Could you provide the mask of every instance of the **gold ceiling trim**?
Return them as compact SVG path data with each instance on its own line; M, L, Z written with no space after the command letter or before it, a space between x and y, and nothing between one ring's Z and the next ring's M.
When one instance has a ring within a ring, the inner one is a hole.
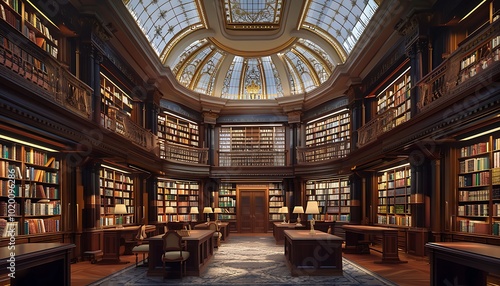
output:
M213 38L212 37L208 39L216 46L222 50L235 55L243 57L257 57L270 56L274 54L278 53L288 48L294 44L297 40L297 38L293 37L283 44L273 48L267 50L257 51L244 51L232 48L225 45Z

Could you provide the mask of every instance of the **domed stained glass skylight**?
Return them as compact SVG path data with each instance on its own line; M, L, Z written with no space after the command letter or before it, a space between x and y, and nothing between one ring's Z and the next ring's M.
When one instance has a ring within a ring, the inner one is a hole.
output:
M209 0L122 0L147 38L162 63L170 68L180 84L197 93L229 99L272 99L290 95L309 93L327 81L333 72L336 65L344 63L365 29L378 6L374 0ZM289 31L301 30L300 37L294 36ZM241 37L246 37L247 42L243 41ZM299 7L304 11L295 11Z

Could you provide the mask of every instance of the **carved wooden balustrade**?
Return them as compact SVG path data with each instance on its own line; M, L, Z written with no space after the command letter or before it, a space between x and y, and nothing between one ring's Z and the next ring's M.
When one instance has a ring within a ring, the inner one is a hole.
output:
M256 152L248 151L237 151L219 152L219 166L224 167L251 166L286 166L286 151L261 151Z
M358 129L358 138L357 147L360 148L376 140L380 135L393 129L396 125L396 108L390 108L380 114Z
M341 142L334 142L316 146L308 147L297 147L297 163L308 163L341 158L347 156L350 152L350 141L343 141Z
M158 139L159 153L160 158L168 160L172 160L182 162L204 164L208 163L208 148L201 148L186 146L165 141L164 139Z

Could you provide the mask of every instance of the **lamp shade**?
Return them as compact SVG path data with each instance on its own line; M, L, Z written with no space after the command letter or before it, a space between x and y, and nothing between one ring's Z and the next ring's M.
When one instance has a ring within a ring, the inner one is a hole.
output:
M124 204L116 204L114 210L114 214L127 214L127 212L126 205Z
M170 214L175 212L174 208L170 206L171 207L165 207L165 213Z
M279 209L279 213L287 214L288 212L288 208L285 206L284 206Z
M213 212L216 213L222 213L222 212L221 208L214 208Z
M204 213L213 213L213 211L211 207L204 207L203 212Z
M199 214L199 212L198 207L191 207L190 212L192 214Z
M293 210L293 213L304 213L304 210L302 206L295 206Z
M319 211L318 202L316 201L308 201L307 204L305 212L307 214L317 214L321 213Z

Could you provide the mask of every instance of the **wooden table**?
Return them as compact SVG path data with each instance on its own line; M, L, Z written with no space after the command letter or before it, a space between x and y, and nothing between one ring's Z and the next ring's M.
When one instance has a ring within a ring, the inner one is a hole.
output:
M221 222L217 225L219 225L219 230L222 235L221 239L222 241L226 241L229 235L229 222ZM209 229L208 224L209 223L199 223L201 224L196 224L194 227L194 229Z
M399 259L398 250L398 230L394 228L381 227L377 226L359 225L343 225L342 227L345 231L345 236L346 240L344 252L349 253L360 253L361 250L359 246L361 241L365 240L364 235L378 235L382 236L382 260L374 262L376 263L407 263L407 261L403 261Z
M273 235L275 239L277 245L281 245L284 244L285 239L284 234L284 230L290 229L305 229L307 228L304 224L298 225L294 223L273 222Z
M431 285L487 285L487 274L490 273L500 275L500 246L469 242L437 242L433 243L427 243L426 246L429 252L430 272Z
M68 243L25 243L23 244L15 244L13 250L8 247L0 247L0 276L12 274L10 281L11 285L71 285L71 273L70 268L71 252L75 245ZM12 265L14 267L9 269Z
M127 226L120 228L115 227L113 228L107 228L103 229L103 255L102 259L97 263L102 264L115 264L128 263L128 261L124 261L120 260L120 249L121 245L125 245L125 241L133 241L138 232L140 226ZM146 233L152 232L156 230L156 226L152 225L146 225ZM131 247L125 247L124 254L132 255Z
M312 235L309 230L284 230L285 240L284 247L286 262L291 271L292 276L339 275L343 275L342 264L342 248L343 238L319 231Z
M190 236L183 237L183 239L187 244L187 251L191 254L186 262L186 275L195 276L199 276L204 270L213 256L214 250L213 236L214 230L190 230ZM148 270L147 276L163 276L164 272L161 258L163 251L163 234L155 236L146 239L149 243Z

